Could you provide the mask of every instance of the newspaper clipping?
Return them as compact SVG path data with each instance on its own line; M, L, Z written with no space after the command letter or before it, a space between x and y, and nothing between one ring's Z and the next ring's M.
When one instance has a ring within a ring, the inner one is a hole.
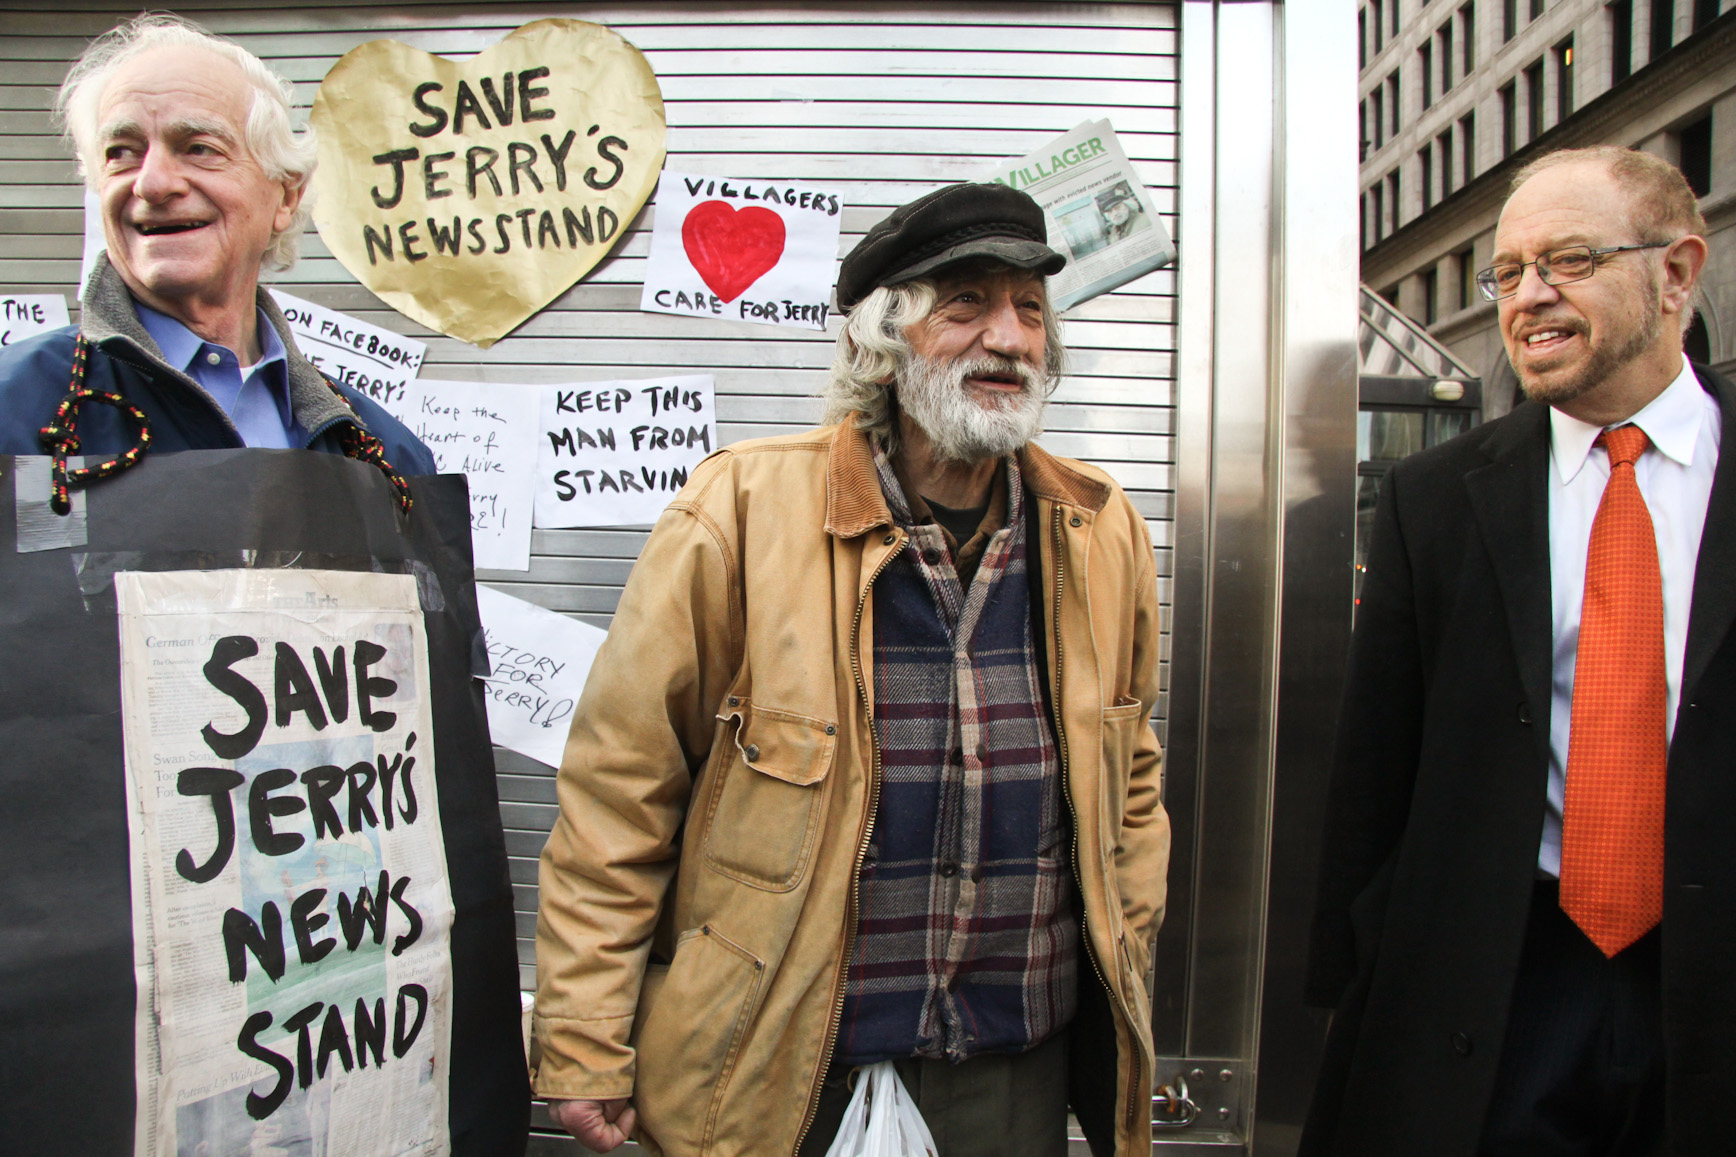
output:
M447 1087L450 1036L452 907L435 786L426 641L414 576L307 570L120 573L117 577L138 1003L136 1157L323 1157L347 1154L440 1156L449 1153Z
M1050 245L1067 256L1069 264L1047 282L1055 310L1061 311L1113 289L1170 262L1176 251L1143 183L1130 164L1108 120L1085 123L1026 156L998 167L984 179L1028 193L1046 210Z

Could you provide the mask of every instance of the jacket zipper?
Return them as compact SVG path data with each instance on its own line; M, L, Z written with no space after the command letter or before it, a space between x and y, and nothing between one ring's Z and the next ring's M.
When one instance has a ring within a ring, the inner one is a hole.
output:
M1079 816L1068 787L1070 770L1068 747L1061 715L1062 634L1060 624L1065 577L1061 520L1061 505L1056 503L1052 522L1054 534L1055 594L1051 621L1053 625L1052 702L1063 777L1063 791L1073 823L1072 840L1072 858L1076 875L1082 875L1079 851ZM1125 1096L1127 1105L1122 1128L1131 1132L1137 1109L1141 1062L1137 1047L1137 1034L1129 1029L1129 1054L1130 1080ZM1109 984L1090 942L1089 928L1085 926L1081 940L1095 974L1123 1019L1128 1019L1115 988Z
M839 975L832 1013L823 1045L821 1059L809 1097L808 1106L791 1157L799 1152L816 1115L820 1091L830 1064L840 1026L845 998L845 980L854 944L859 906L860 869L873 831L881 773L879 744L874 729L873 704L868 694L860 662L860 624L868 595L874 583L903 547L900 541L881 561L872 573L859 598L851 633L851 653L853 673L868 721L871 761L865 822L852 864L850 899L847 908L843 962Z

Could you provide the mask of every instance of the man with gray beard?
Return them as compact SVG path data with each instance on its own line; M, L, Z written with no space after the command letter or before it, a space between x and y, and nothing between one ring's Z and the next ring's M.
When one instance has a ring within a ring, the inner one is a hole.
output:
M1736 389L1683 352L1708 245L1698 199L1674 166L1640 151L1602 146L1547 154L1518 171L1496 227L1491 265L1476 275L1528 400L1505 417L1395 465L1383 486L1358 613L1332 785L1308 978L1313 1002L1337 1007L1302 1153L1642 1157L1729 1152L1736 1129L1736 861L1729 853L1736 802L1736 634L1736 476L1720 450L1736 419Z
M1144 520L1103 471L1049 455L1033 442L1065 359L1043 279L1063 267L1035 201L1001 185L950 185L897 210L871 230L843 262L837 296L849 318L838 340L823 429L729 446L702 464L655 529L633 572L576 714L559 779L561 814L542 858L536 1087L556 1119L593 1150L608 1151L632 1135L656 1153L824 1155L833 1141L860 1067L892 1061L946 1157L1066 1154L1069 1108L1098 1154L1147 1153L1153 1068L1147 971L1164 901L1169 829L1160 799L1161 755L1149 720L1158 692L1159 621L1154 559Z

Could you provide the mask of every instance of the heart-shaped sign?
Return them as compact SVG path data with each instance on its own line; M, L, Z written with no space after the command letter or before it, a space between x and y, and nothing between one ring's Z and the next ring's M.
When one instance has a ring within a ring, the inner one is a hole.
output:
M689 260L706 285L725 303L733 301L779 261L785 249L785 225L779 214L761 206L748 206L739 210L725 201L713 200L694 205L682 223L682 242Z
M440 332L487 347L536 313L595 267L617 243L655 188L664 157L666 122L660 90L649 64L635 47L601 24L550 18L525 25L473 59L455 62L388 39L361 44L333 65L316 96L311 118L320 150L313 215L324 243L357 279L400 312Z

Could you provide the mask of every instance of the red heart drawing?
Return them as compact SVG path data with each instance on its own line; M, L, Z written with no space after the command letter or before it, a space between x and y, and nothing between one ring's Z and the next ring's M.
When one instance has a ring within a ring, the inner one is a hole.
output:
M737 210L726 201L714 200L700 203L688 212L681 229L684 247L692 266L708 287L725 302L733 301L779 261L785 249L785 226L780 214L761 206L750 206Z

